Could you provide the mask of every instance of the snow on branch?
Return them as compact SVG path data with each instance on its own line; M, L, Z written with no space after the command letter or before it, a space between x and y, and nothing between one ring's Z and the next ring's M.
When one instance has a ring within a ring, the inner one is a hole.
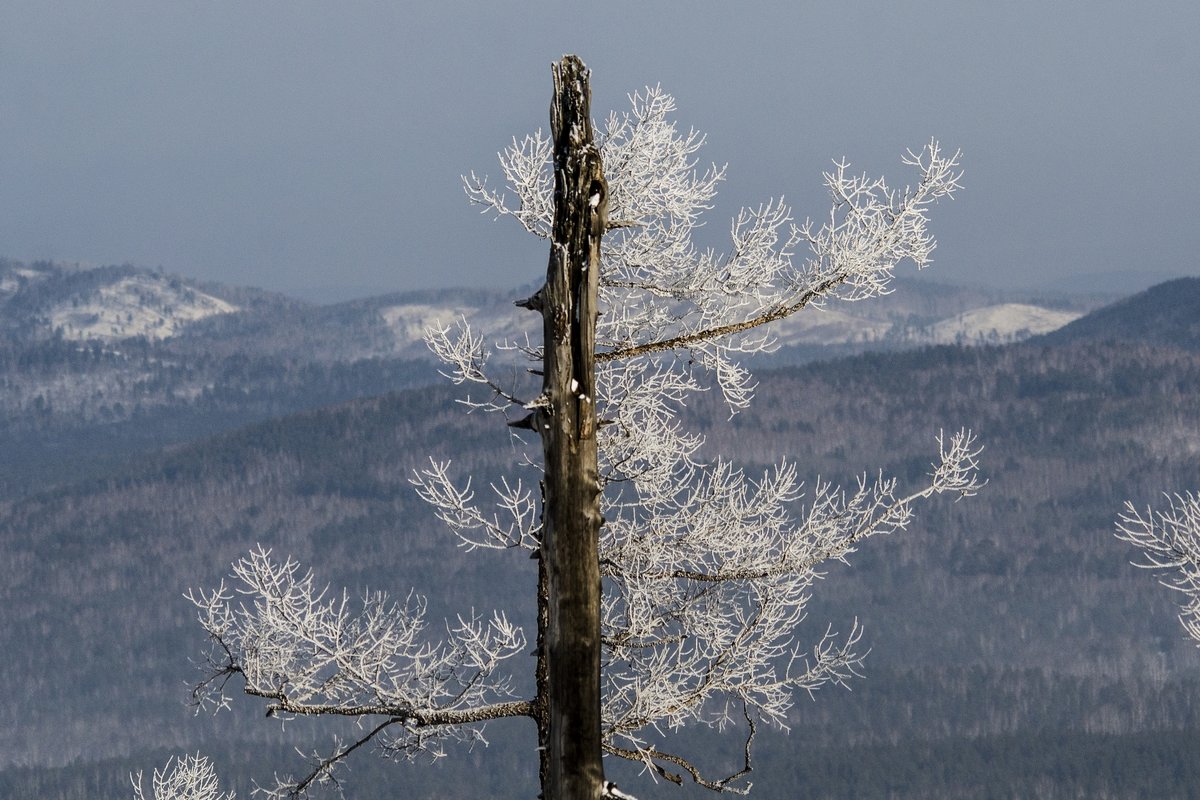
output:
M635 503L643 503L654 486L671 494L675 493L677 485L689 483L696 467L693 457L703 443L703 436L685 430L678 416L689 394L702 389L695 376L675 362L651 359L607 364L597 370L598 413L607 423L601 428L599 451L602 479L612 492L623 493L625 485L638 488Z
M597 331L599 361L621 360L674 351L711 372L733 412L747 405L755 385L738 358L774 349L775 342L768 324L834 298L856 300L887 293L896 266L905 259L926 267L936 244L928 228L929 207L961 189L960 152L947 155L934 139L918 152L907 150L900 161L918 172L916 184L897 191L885 179L852 173L846 159L838 160L823 176L832 204L821 223L808 219L796 225L791 209L781 198L740 210L731 223L728 253L699 249L692 240L725 177L725 167L699 168L697 155L705 140L696 130L680 131L672 119L676 101L658 86L630 96L630 111L612 114L597 130L608 187L609 231L602 248L601 313ZM528 231L545 238L550 232L553 208L552 144L541 131L514 142L499 155L507 191L494 190L474 174L463 179L469 199L497 215L512 217ZM477 351L467 353L444 343L434 351L452 367L452 379L482 382ZM804 246L809 254L802 259L796 252Z
M381 593L370 593L354 604L347 594L316 587L311 571L302 573L296 561L277 561L261 546L232 565L237 589L221 584L215 591L194 590L187 595L198 609L198 618L211 639L206 678L194 691L197 704L227 705L226 687L230 679L240 676L246 694L267 699L268 714L297 715L380 716L391 738L387 748L410 755L431 751L445 737L471 738L471 727L492 718L529 714L528 702L500 700L512 696L510 680L496 673L504 661L524 651L525 635L499 612L486 620L474 614L448 624L441 642L426 636L425 601L412 593L400 604Z
M761 352L771 347L770 337L762 336L750 343L734 338L833 297L856 300L887 293L895 267L906 258L921 268L928 264L936 242L928 231L928 208L960 189L959 152L945 157L936 141L931 141L919 154L908 150L902 161L920 172L918 185L899 192L890 188L884 179L850 174L848 161L835 162L835 170L823 174L833 202L827 220L819 226L810 220L800 226L792 225L790 209L778 200L739 214L731 228L732 251L729 255L697 254L676 227L664 232L650 226L631 234L609 251L617 277L606 283L626 296L635 291L674 298L676 305L672 313L642 314L629 325L625 316L613 322L606 332L611 349L597 356L603 360L627 358L674 349L694 349L703 344L715 347L713 358L723 358L726 351ZM793 264L794 248L803 241L812 254L803 265ZM644 257L649 252L666 252L668 257L659 261Z
M698 223L700 213L710 208L719 183L724 179L725 169L714 165L701 173L696 171L695 155L704 144L704 136L693 130L680 134L669 117L676 109L674 98L657 86L630 95L631 111L623 114L612 113L600 132L601 152L609 187L609 218L627 226L644 226L660 224L665 220L680 223L689 228Z
M1117 537L1141 549L1142 561L1133 564L1142 568L1169 571L1169 575L1161 580L1163 584L1184 594L1186 599L1179 614L1180 621L1189 636L1200 643L1200 495L1192 492L1164 496L1169 505L1165 510L1148 508L1141 512L1129 501L1117 522Z
M742 707L752 717L783 727L797 691L810 694L826 684L841 685L857 673L862 657L856 647L862 633L857 621L843 638L828 630L816 644L805 649L796 637L813 585L826 561L846 559L864 538L905 529L913 518L912 504L937 493L972 495L984 485L978 474L979 447L969 430L938 438L939 455L925 486L904 496L897 493L896 479L863 477L851 491L817 480L806 509L796 513L804 492L794 465L786 461L754 480L723 460L700 472L698 480L688 483L646 487L646 493L605 512L610 521L602 533L602 570L607 580L603 606L606 656L604 716L608 740L616 750L653 762L661 757L650 734L695 722L721 728L738 723L729 710Z
M951 197L961 188L960 151L946 157L936 140L931 140L918 154L908 149L901 162L919 170L920 180L915 187L897 191L890 188L884 179L850 174L847 160L836 161L834 170L822 174L833 202L827 221L818 226L809 220L799 229L814 255L806 268L815 281L844 276L842 297L851 301L886 293L895 265L908 258L919 268L927 266L936 243L928 230L928 208L943 198Z
M131 778L134 800L235 800L236 792L222 793L215 770L206 757L198 755L170 758L162 768L153 770L150 795L143 794L143 774L140 770Z
M517 547L534 550L538 547L540 527L537 506L530 491L519 479L512 485L505 477L499 486L492 484L500 514L485 515L474 502L474 493L468 480L463 488L457 487L448 474L449 462L438 462L431 459L430 466L414 473L410 481L421 498L433 507L438 518L453 530L467 550L479 548L503 549Z
M744 208L731 220L725 252L696 246L695 237L725 175L725 167L700 167L701 133L678 130L673 97L655 87L630 96L630 110L596 126L607 187L607 229L602 243L595 385L602 509L601 570L604 574L605 746L611 754L642 761L655 775L721 790L745 790L756 723L785 724L795 696L850 679L861 663L858 620L841 636L828 630L814 643L800 643L797 630L822 565L847 558L865 538L907 528L917 501L942 493L970 496L980 489L977 439L968 431L938 437L938 455L925 485L906 495L882 472L845 489L817 479L806 498L794 464L785 462L755 478L725 462L700 463L701 435L685 429L682 412L690 397L715 385L733 414L750 403L756 384L741 360L776 347L770 323L831 300L857 300L889 293L895 267L907 259L919 268L929 264L936 243L928 228L930 207L960 190L959 152L947 155L935 140L900 159L918 178L900 191L883 179L854 173L843 159L822 175L830 197L828 214L798 223L782 198ZM468 548L537 547L536 503L522 484L493 486L494 508L482 511L470 486L451 481L447 465L433 462L412 483ZM552 143L540 132L513 142L499 157L504 179L502 191L473 174L463 179L469 200L543 238L551 234L553 210ZM493 396L475 408L535 408L486 376L488 348L464 321L429 332L426 339L455 384L484 384ZM696 723L746 730L744 768L725 778L709 778L686 758L655 748L665 730ZM541 295L519 304L541 312ZM522 352L537 362L541 351L527 344Z
M456 385L477 384L488 387L492 393L486 401L472 401L469 397L461 402L470 407L488 410L504 411L513 405L520 406L524 404L497 382L487 376L485 369L490 355L482 336L476 334L464 317L460 317L452 327L438 322L424 331L424 341L433 354L449 368L439 372Z
M498 155L508 185L517 198L517 206L510 207L505 193L490 189L486 177L479 177L473 172L462 178L465 191L471 203L483 206L483 212L512 217L528 231L542 238L549 238L553 210L553 185L550 169L552 158L552 142L539 130L519 141L515 138L510 146Z

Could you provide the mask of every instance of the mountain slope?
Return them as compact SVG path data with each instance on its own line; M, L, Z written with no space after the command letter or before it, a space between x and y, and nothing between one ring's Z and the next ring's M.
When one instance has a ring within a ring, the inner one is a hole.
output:
M928 326L917 335L917 340L932 344L999 344L1020 341L1031 336L1056 330L1084 315L1080 312L1064 311L1017 303L1005 303L971 310Z
M193 721L177 703L199 643L182 591L217 582L226 564L258 542L321 565L322 578L352 588L424 589L438 611L502 607L528 626L532 564L526 559L462 554L413 495L406 477L428 457L450 458L481 485L519 458L520 449L498 419L463 415L447 388L395 393L261 423L266 417L425 382L433 375L427 363L351 356L408 343L414 317L487 308L502 329L513 310L503 294L484 291L409 294L318 308L210 287L203 291L243 310L195 319L170 337L74 341L58 335L40 341L11 329L0 350L8 409L3 468L28 491L44 475L60 485L53 491L0 497L0 633L13 700L0 714L0 765L125 756L153 743L178 750L282 747L285 737L250 711ZM988 445L989 490L968 503L936 505L909 535L874 543L819 585L810 616L816 628L862 616L873 648L869 682L853 694L799 705L792 726L797 742L874 753L903 741L936 749L964 739L1005 750L1002 738L1047 730L1094 745L1102 735L1133 737L1200 727L1197 655L1177 632L1169 594L1125 564L1129 555L1111 535L1112 520L1125 497L1148 503L1163 489L1188 487L1200 472L1200 368L1195 354L1139 341L1115 343L1085 339L1069 343L895 352L763 373L757 404L730 423L718 400L702 396L688 413L707 433L710 450L763 468L788 455L808 473L853 481L859 469L892 468L904 482L917 481L932 459L932 436L939 427L975 426ZM79 295L143 274L117 269L30 279L12 293L42 310L68 286ZM959 294L908 294L899 318L919 327L955 302L962 316L980 308ZM1176 293L1137 312L1161 340L1186 340L1190 318L1176 311ZM415 796L445 796L446 780L389 772ZM524 763L502 752L469 755L475 767ZM74 715L70 731L46 711L49 699ZM254 427L186 444L252 420ZM789 759L786 741L766 746Z
M1200 351L1200 277L1175 279L1161 284L1097 310L1046 336L1045 342L1055 344L1084 341L1138 341Z
M82 302L60 302L45 309L48 325L66 339L81 341L122 339L136 337L155 339L171 337L181 333L189 323L211 316L238 312L238 307L212 295L141 275L131 275L99 288L94 295Z
M130 338L175 339L173 353L229 353L323 361L350 361L371 358L428 358L421 338L426 327L465 318L491 338L521 340L526 332L536 333L536 316L516 310L512 302L531 294L532 288L504 291L462 288L390 294L318 307L261 291L208 284L128 266L87 269L43 262L25 264L0 258L0 329L21 340L44 340L58 336L69 340L111 343ZM922 279L901 278L887 297L811 309L782 322L776 329L782 346L864 345L907 346L945 342L948 336L968 344L1013 341L1047 331L1097 304L1096 297L1059 295L1045 299L1023 293L949 286Z
M24 263L0 257L0 335L9 340L38 341L59 337L67 340L112 342L137 337L161 339L181 334L196 320L245 310L260 315L285 312L297 304L281 296L258 290L229 287L196 281L128 265L88 268L49 262Z
M0 460L0 497L13 497L35 486L93 475L131 455L285 414L435 381L437 372L422 338L424 328L465 318L488 339L522 342L540 336L538 317L513 306L533 290L453 289L400 293L317 307L258 290L204 283L127 265L88 269L44 262L26 264L0 258L0 445L12 458ZM947 338L970 344L1012 340L1057 323L1094 301L1026 298L1040 304L1014 314L1005 293L902 279L889 297L806 310L776 327L780 348L769 363L784 365L875 349L906 349ZM521 358L510 350L498 360Z

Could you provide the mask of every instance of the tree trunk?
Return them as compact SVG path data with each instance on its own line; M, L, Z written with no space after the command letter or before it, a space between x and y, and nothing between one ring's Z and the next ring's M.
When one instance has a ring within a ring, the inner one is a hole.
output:
M544 357L543 403L532 419L542 438L545 464L543 522L540 556L545 577L539 604L545 606L545 629L539 632L539 739L542 746L542 789L545 800L599 800L603 779L600 726L600 611L601 587L598 559L598 538L601 521L597 459L594 362L600 244L605 222L607 188L591 125L589 72L577 57L567 56L554 66L554 96L551 112L555 175L555 214L546 283L536 299L543 315Z

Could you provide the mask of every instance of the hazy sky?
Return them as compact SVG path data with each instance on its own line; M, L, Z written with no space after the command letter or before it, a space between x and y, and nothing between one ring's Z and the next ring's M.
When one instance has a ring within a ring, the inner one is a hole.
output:
M295 292L336 285L384 290L450 285L509 286L536 278L545 268L545 246L504 222L492 223L466 204L458 176L472 169L497 175L495 153L513 136L547 125L551 61L574 51L591 67L596 116L627 106L626 93L657 82L678 98L680 122L708 133L704 158L730 167L710 233L723 234L736 207L784 194L802 217L826 212L819 174L837 156L905 183L898 155L935 137L964 151L966 191L935 213L937 278L1028 286L1090 271L1200 274L1200 229L1194 196L1200 173L1200 4L1141 2L747 2L358 2L350 0L5 0L0 3L0 256L163 267L186 275Z

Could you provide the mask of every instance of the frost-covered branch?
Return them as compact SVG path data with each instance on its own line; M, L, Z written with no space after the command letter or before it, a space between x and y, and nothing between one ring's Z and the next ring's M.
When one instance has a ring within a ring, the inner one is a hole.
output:
M740 795L748 795L752 786L748 780L741 785L737 783L753 770L751 750L756 731L753 718L747 715L748 733L745 741L743 765L736 771L722 778L709 778L689 760L676 754L664 752L652 746L641 750L632 750L608 744L604 746L605 753L643 764L648 771L677 785L683 785L685 773L697 785L716 792L728 792ZM681 771L675 772L665 766L664 762Z
M804 649L795 635L822 565L831 560L844 560L869 536L894 532L910 525L914 502L942 492L969 497L984 485L978 474L979 447L971 432L938 437L939 457L924 488L899 496L894 478L861 479L852 492L818 480L807 508L795 514L803 489L793 465L785 462L755 481L722 460L700 472L695 482L649 487L647 494L613 505L602 541L602 569L608 581L604 602L606 669L605 719L610 743L648 756L649 732L696 723L720 727L730 726L729 707L744 706L758 718L782 726L798 692L809 693L826 684L842 684L855 674L862 659L855 646L862 634L857 622L843 639L828 631L814 646Z
M658 752L647 734L695 722L721 727L737 724L729 709L741 708L752 731L756 719L783 726L795 694L848 680L860 666L858 622L841 638L829 632L806 648L795 638L813 582L826 562L846 559L865 538L907 528L916 502L940 493L970 496L980 489L977 440L967 430L938 440L939 454L926 485L904 495L882 473L847 490L817 479L806 507L795 464L785 461L756 480L721 459L705 464L698 455L704 439L683 425L688 398L715 383L733 413L750 403L756 384L740 358L773 349L770 323L834 299L855 300L887 293L899 262L927 266L936 243L927 228L930 207L960 189L959 153L945 154L936 141L900 160L918 173L915 185L896 190L886 180L853 173L844 159L823 175L831 206L821 222L794 223L791 208L779 199L741 210L731 222L726 252L698 248L692 239L713 202L725 168L697 168L702 135L679 131L671 119L675 100L657 87L631 96L631 111L613 115L599 128L611 224L603 241L596 385L604 526L601 531L605 660L605 741L610 753L633 758L664 777L687 775L708 788L733 790L734 782L704 777L685 757ZM472 176L466 183L471 200L543 237L550 231L553 206L549 143L540 133L515 143L500 157L509 192L498 192ZM423 491L470 546L512 546L523 535L475 508L467 490L455 491L445 477L428 477ZM457 375L468 374L481 359L475 353L448 358ZM503 518L513 518L512 503L502 499Z
M422 499L433 507L439 519L454 531L467 549L485 548L500 549L518 547L532 550L536 549L540 527L537 517L537 507L530 491L519 479L512 485L505 477L499 486L493 484L491 488L497 497L496 508L500 511L487 516L474 502L474 494L469 481L460 489L448 475L449 462L438 462L431 459L430 466L414 473L410 481Z
M145 796L143 786L143 774L140 770L131 778L134 800L235 800L236 793L232 790L227 793L222 793L216 771L206 757L197 754L169 759L163 767L153 771L150 794Z
M1147 508L1143 513L1128 501L1117 523L1117 537L1141 549L1142 562L1132 562L1142 568L1169 571L1169 575L1161 580L1163 584L1183 593L1186 599L1179 614L1180 621L1189 636L1200 643L1200 495L1191 492L1165 496L1169 504L1167 510Z
M439 323L426 329L424 335L426 345L440 361L447 365L448 371L440 372L456 385L477 384L485 386L491 390L491 396L486 401L476 401L466 398L462 402L472 408L503 411L512 406L522 406L523 402L513 395L510 388L505 387L484 373L490 354L482 337L473 330L465 318L459 318L453 327Z
M928 265L935 243L927 228L928 206L960 189L959 153L944 157L936 140L918 154L908 151L902 161L919 169L921 177L916 188L895 192L883 180L849 175L847 161L836 162L836 169L824 176L833 201L828 221L818 226L810 220L784 234L783 226L790 223L790 212L782 203L772 202L752 211L744 209L732 225L732 254L720 259L706 253L695 261L699 268L688 273L689 291L683 291L682 278L674 284L673 297L691 300L694 308L653 313L641 312L634 331L626 322L624 336L613 337L614 348L596 355L599 360L623 359L714 342L753 330L835 296L855 300L886 293L896 264L908 258L920 268ZM801 266L793 265L793 248L802 241L808 244L812 256ZM620 289L652 291L646 280L615 281L609 285ZM748 346L745 342L722 345L748 352L766 350L771 340L763 338ZM644 331L657 320L658 336L646 337ZM709 357L722 360L719 349ZM689 247L672 248L690 253Z
M487 178L477 176L474 172L462 178L465 191L471 203L483 206L482 212L512 217L528 231L542 238L548 238L553 211L552 198L553 184L550 172L552 157L552 142L539 130L519 141L515 138L510 146L500 153L500 163L508 185L517 198L517 206L510 207L505 193L494 190L488 186Z
M835 170L823 174L833 202L828 219L819 226L809 220L799 229L812 254L805 271L820 278L845 276L845 299L862 299L886 292L895 266L902 260L909 259L919 268L926 266L936 245L928 229L928 208L943 198L952 197L961 187L960 152L945 156L937 141L932 139L918 154L908 150L901 162L918 170L920 178L916 186L899 191L890 188L884 179L851 174L846 160L835 162Z
M744 407L753 389L737 357L770 350L774 343L766 325L833 298L855 300L887 293L895 266L907 259L920 268L928 264L936 243L928 229L928 208L960 189L959 152L948 155L932 140L919 152L907 151L901 161L918 172L916 185L896 191L884 179L851 173L848 162L839 159L823 177L832 202L824 221L795 224L789 207L779 199L740 211L730 225L730 247L726 253L699 249L692 241L724 178L725 168L697 169L696 155L705 140L696 131L680 132L670 118L676 106L672 97L656 87L631 96L631 111L610 116L601 129L601 150L609 187L609 219L621 221L605 237L600 295L605 309L598 326L599 361L611 361L679 350L711 371L733 409ZM518 200L515 206L506 205L507 194L493 190L473 176L466 181L469 198L501 216L511 216L540 237L548 234L553 207L549 141L539 133L514 143L499 156L508 187ZM807 246L808 256L798 259L797 249Z
M529 716L529 702L508 699L513 693L510 681L497 673L501 663L524 650L525 635L499 612L487 620L473 615L448 624L440 642L426 636L425 602L413 593L402 603L393 602L383 593L368 594L357 604L346 595L315 587L312 572L302 573L295 561L276 562L267 549L258 548L232 566L237 589L222 584L215 590L188 593L212 642L206 676L195 692L197 704L227 705L226 686L231 677L241 677L244 693L268 700L268 714L295 715L378 716L392 719L388 749L413 753L424 752L444 738L472 738L479 723L506 716Z
M794 466L784 462L758 485L746 481L744 475L723 464L707 475L710 483L699 488L702 495L683 500L680 507L694 509L690 514L673 513L669 529L658 518L645 524L659 536L670 529L671 549L691 555L672 554L663 571L643 573L643 577L711 582L754 580L806 572L829 560L845 560L864 538L905 529L913 519L913 503L936 494L949 493L964 497L975 495L986 483L978 474L980 449L973 433L963 429L947 440L939 433L940 459L933 467L928 485L903 497L895 496L896 479L860 477L856 490L849 492L817 479L812 503L798 527L789 530L784 505L800 497ZM638 547L658 547L664 544L649 537L636 541Z
M315 586L312 571L301 573L296 561L275 561L267 549L259 548L233 564L233 576L241 583L235 591L223 583L214 591L192 591L188 596L197 607L199 620L216 646L210 665L215 673L235 673L244 679L245 692L271 700L268 710L295 714L320 713L351 715L373 713L425 720L432 725L456 723L471 716L491 697L512 695L508 680L495 674L501 662L521 652L526 643L523 633L498 612L487 622L475 615L447 625L445 638L439 642L426 638L425 601L413 593L402 603L393 602L383 593L368 594L356 605L345 592L337 594Z

